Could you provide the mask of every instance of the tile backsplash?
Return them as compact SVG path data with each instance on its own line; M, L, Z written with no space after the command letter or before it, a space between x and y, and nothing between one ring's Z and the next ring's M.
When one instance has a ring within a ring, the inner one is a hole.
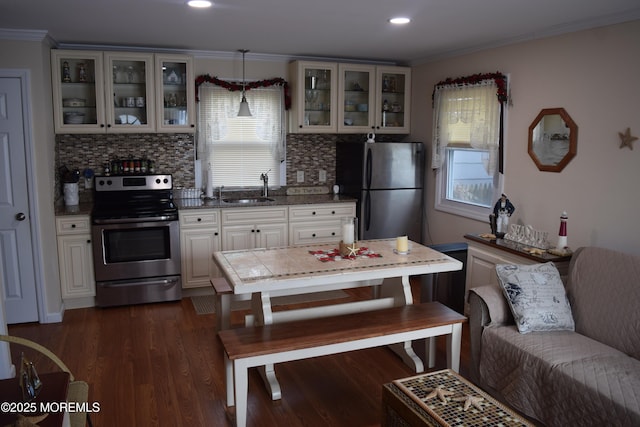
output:
M155 161L155 167L156 173L171 173L173 177L175 187L191 187L195 185L194 170L194 134L58 134L56 138L56 171L65 166L71 170L80 169L81 176L85 169L92 169L96 175L103 174L105 165L115 159L134 159L145 158ZM79 187L80 201L89 200L91 196L91 190L85 190L82 177ZM56 173L56 183L57 199L60 195L60 176Z
M168 173L173 175L174 187L190 188L195 186L194 164L195 151L193 134L58 134L56 138L56 172L64 165L70 169L79 169L81 174L86 169L92 169L95 174L102 174L106 164L115 159L136 159L145 158L155 161L155 173ZM334 183L336 178L335 163L335 146L342 141L364 141L365 135L311 134L287 134L287 173L286 182L287 186L304 186L325 185L330 188ZM92 191L84 189L82 176L79 187L80 201L91 200ZM401 136L377 136L379 141L388 141L402 140ZM56 173L56 200L61 196L60 175ZM297 182L297 171L304 171L305 180L302 184ZM319 182L319 170L326 171L326 182Z

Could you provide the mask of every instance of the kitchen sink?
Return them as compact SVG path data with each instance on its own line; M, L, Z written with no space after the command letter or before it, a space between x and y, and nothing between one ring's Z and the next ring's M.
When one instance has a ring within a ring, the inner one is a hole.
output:
M257 203L271 202L275 200L274 199L266 197L256 197L252 198L223 198L222 201L228 203L250 204Z

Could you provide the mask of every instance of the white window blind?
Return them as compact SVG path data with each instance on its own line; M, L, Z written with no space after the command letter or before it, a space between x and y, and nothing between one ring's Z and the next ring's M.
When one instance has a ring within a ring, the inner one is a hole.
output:
M207 83L199 86L199 101L198 139L202 157L206 160L203 166L209 169L207 179L211 180L213 187L257 187L262 185L260 174L269 171L269 182L271 186L281 185L284 174L285 135L284 122L284 99L282 86L275 86L264 88L257 88L246 91L246 97L253 117L237 117L241 95L238 91L233 92L219 86Z

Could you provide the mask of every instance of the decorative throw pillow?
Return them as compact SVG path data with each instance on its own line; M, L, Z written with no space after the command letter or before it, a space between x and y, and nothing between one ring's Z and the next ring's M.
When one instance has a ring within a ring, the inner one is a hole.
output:
M520 333L535 331L566 330L575 330L571 309L559 272L552 262L541 264L527 265L505 264L496 265L497 276L513 315Z

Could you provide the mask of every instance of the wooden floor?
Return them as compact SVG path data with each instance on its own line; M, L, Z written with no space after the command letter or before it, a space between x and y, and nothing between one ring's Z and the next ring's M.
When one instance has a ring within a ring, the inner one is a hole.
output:
M28 324L9 326L9 334L31 339L49 348L67 364L74 375L90 384L90 401L100 403L100 412L91 415L95 427L133 426L232 426L226 411L223 361L221 345L214 332L215 314L197 315L189 297L179 302L102 309L98 308L67 310L62 324ZM282 388L283 399L272 402L255 369L250 376L248 426L279 426L376 426L380 424L381 386L395 379L407 377L414 374L396 355L385 347L276 365L276 369ZM469 361L468 327L464 324L461 363L461 374L466 377ZM25 349L25 355L31 355L40 373L54 370L53 365ZM445 369L444 339L439 339L437 369ZM366 289L348 291L352 301L370 296ZM12 356L17 367L21 349L12 344ZM243 312L234 312L234 323L241 322Z

